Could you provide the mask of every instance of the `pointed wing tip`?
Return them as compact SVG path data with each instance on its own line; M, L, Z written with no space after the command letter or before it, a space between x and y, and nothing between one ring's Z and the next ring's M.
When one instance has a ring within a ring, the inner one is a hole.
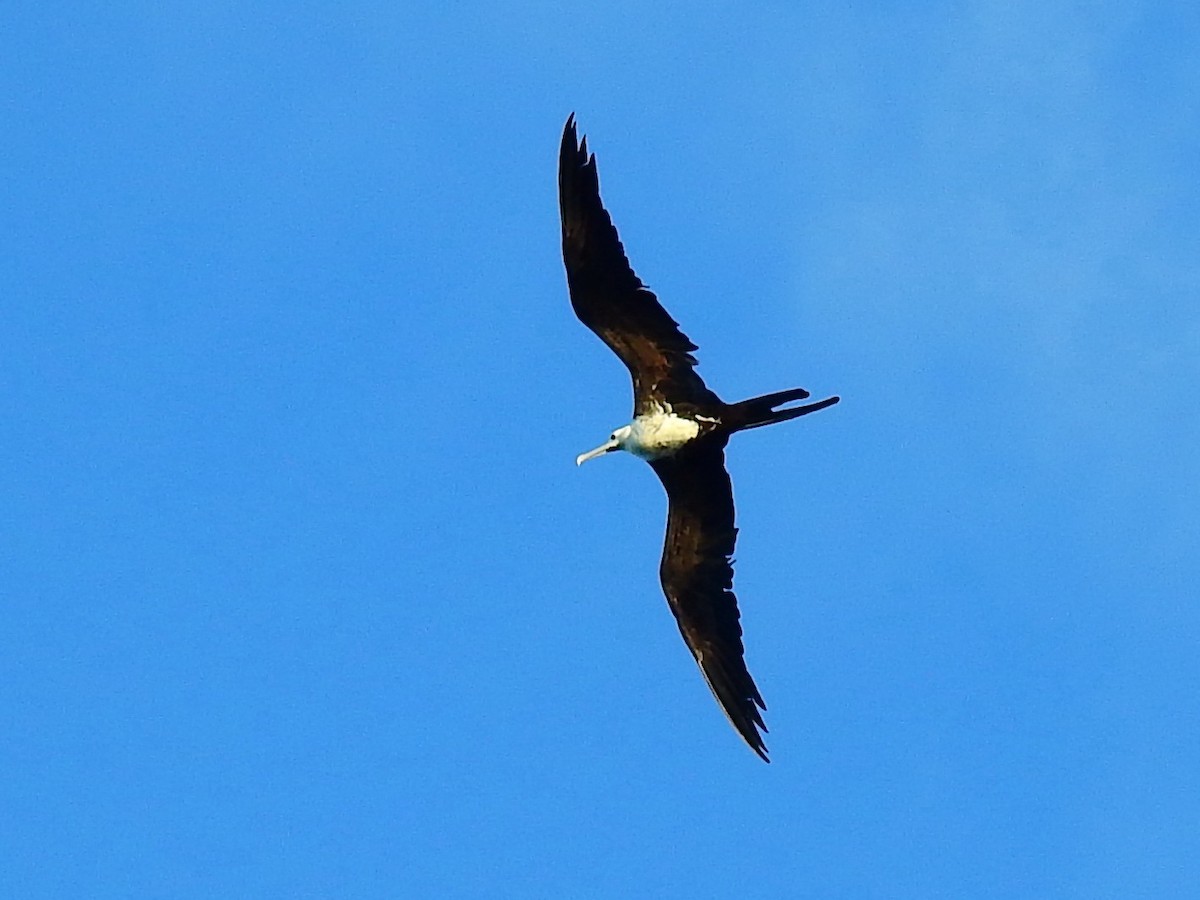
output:
M571 112L568 117L565 123L563 133L563 143L564 147L569 144L573 150L579 148L579 141L577 133L577 124L575 112ZM583 141L586 143L586 136Z
M594 165L593 159L589 154L586 135L580 140L577 131L577 124L574 111L568 117L564 127L560 150L560 188L565 173L574 169L585 169L590 165Z
M763 737L768 731L767 727L762 722L760 716L756 716L755 721L744 721L740 723L726 711L729 719L747 746L761 759L766 763L770 764L769 752Z
M746 745L761 759L766 763L770 763L769 752L763 736L769 732L759 712L760 707L764 712L766 708L759 697L750 697L745 707L735 702L726 702L726 698L713 689L713 693L723 713ZM712 681L708 687L713 688ZM709 678L705 672L706 681Z
M765 762L770 762L763 735L768 734L768 729L759 710L766 712L766 706L748 671L742 666L749 690L741 697L742 691L737 690L728 672L715 668L710 671L702 654L696 657L700 670L718 705L731 725L749 748Z
M764 736L769 731L759 711L765 711L766 707L751 680L753 694L746 699L744 705L735 701L729 702L714 690L718 702L729 721L749 748L766 763L770 762ZM709 687L713 688L710 680Z
M754 710L755 714L753 722L748 723L745 731L734 722L735 727L745 742L756 755L766 763L770 764L769 751L762 736L768 733L768 729L757 710ZM766 708L759 699L756 703L764 712Z
M739 728L737 729L746 743L754 753L766 763L771 762L768 755L769 751L762 737L768 730L758 716L757 729L751 724L746 732Z

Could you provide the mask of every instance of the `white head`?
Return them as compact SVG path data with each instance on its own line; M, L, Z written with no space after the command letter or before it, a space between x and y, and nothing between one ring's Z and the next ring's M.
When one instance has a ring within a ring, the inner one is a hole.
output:
M579 455L576 460L577 466L586 461L616 450L626 449L625 445L633 430L630 425L624 425L615 430L605 443L594 449Z

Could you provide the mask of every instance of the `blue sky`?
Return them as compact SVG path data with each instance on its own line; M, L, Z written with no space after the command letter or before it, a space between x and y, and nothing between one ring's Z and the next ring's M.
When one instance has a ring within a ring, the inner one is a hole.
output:
M0 335L0 716L0 894L25 897L1182 897L1200 893L1200 306L1200 15L1193 4L1018 2L926 4L447 4L9 4L0 33ZM750 665L769 705L771 766L758 762L723 720L680 640L656 581L666 503L651 471L632 457L572 463L630 415L626 372L570 312L559 252L555 168L562 123L573 110L599 158L602 189L636 269L700 346L701 374L727 400L800 385L844 398L835 410L736 439L730 453L741 530L737 574Z

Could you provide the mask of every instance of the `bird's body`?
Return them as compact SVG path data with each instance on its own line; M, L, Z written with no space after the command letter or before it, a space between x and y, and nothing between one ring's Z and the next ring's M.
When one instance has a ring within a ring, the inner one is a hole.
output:
M720 424L718 420L712 417L683 416L675 414L669 405L662 405L638 415L627 425L616 430L609 439L620 445L612 449L623 449L647 461L672 455L700 436L701 432L708 432ZM577 459L577 465L609 449L607 444L587 454L581 454Z
M635 398L633 420L615 430L604 444L576 458L577 464L615 450L625 450L647 461L663 483L669 498L668 524L660 572L663 589L684 638L716 698L738 732L761 758L768 760L762 734L766 729L759 710L766 707L744 661L740 617L732 587L732 556L736 535L732 491L723 453L732 433L808 414L838 402L837 396L800 407L783 407L787 403L808 398L808 391L798 388L732 404L721 401L694 371L696 347L633 272L600 196L595 160L577 138L573 115L567 121L560 150L559 182L564 258L572 304L579 318L613 349L631 372Z
M697 438L701 432L702 420L677 415L668 409L638 416L630 423L631 432L629 444L625 449L637 456L648 461L672 455Z

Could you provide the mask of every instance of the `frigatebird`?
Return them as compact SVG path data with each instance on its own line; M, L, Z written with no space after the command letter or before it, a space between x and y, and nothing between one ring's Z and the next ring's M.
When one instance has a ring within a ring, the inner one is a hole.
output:
M683 637L715 697L736 730L759 757L769 762L763 738L765 703L745 663L740 616L732 586L732 563L736 534L731 483L723 452L733 433L797 418L838 403L838 395L802 406L784 406L811 396L801 387L727 405L696 374L695 346L634 272L600 196L596 158L577 137L574 113L565 124L559 158L559 187L563 253L571 302L577 317L614 351L632 374L635 412L632 421L616 429L602 445L577 457L577 465L611 451L625 450L647 461L662 482L668 497L668 521L660 571L661 586Z

